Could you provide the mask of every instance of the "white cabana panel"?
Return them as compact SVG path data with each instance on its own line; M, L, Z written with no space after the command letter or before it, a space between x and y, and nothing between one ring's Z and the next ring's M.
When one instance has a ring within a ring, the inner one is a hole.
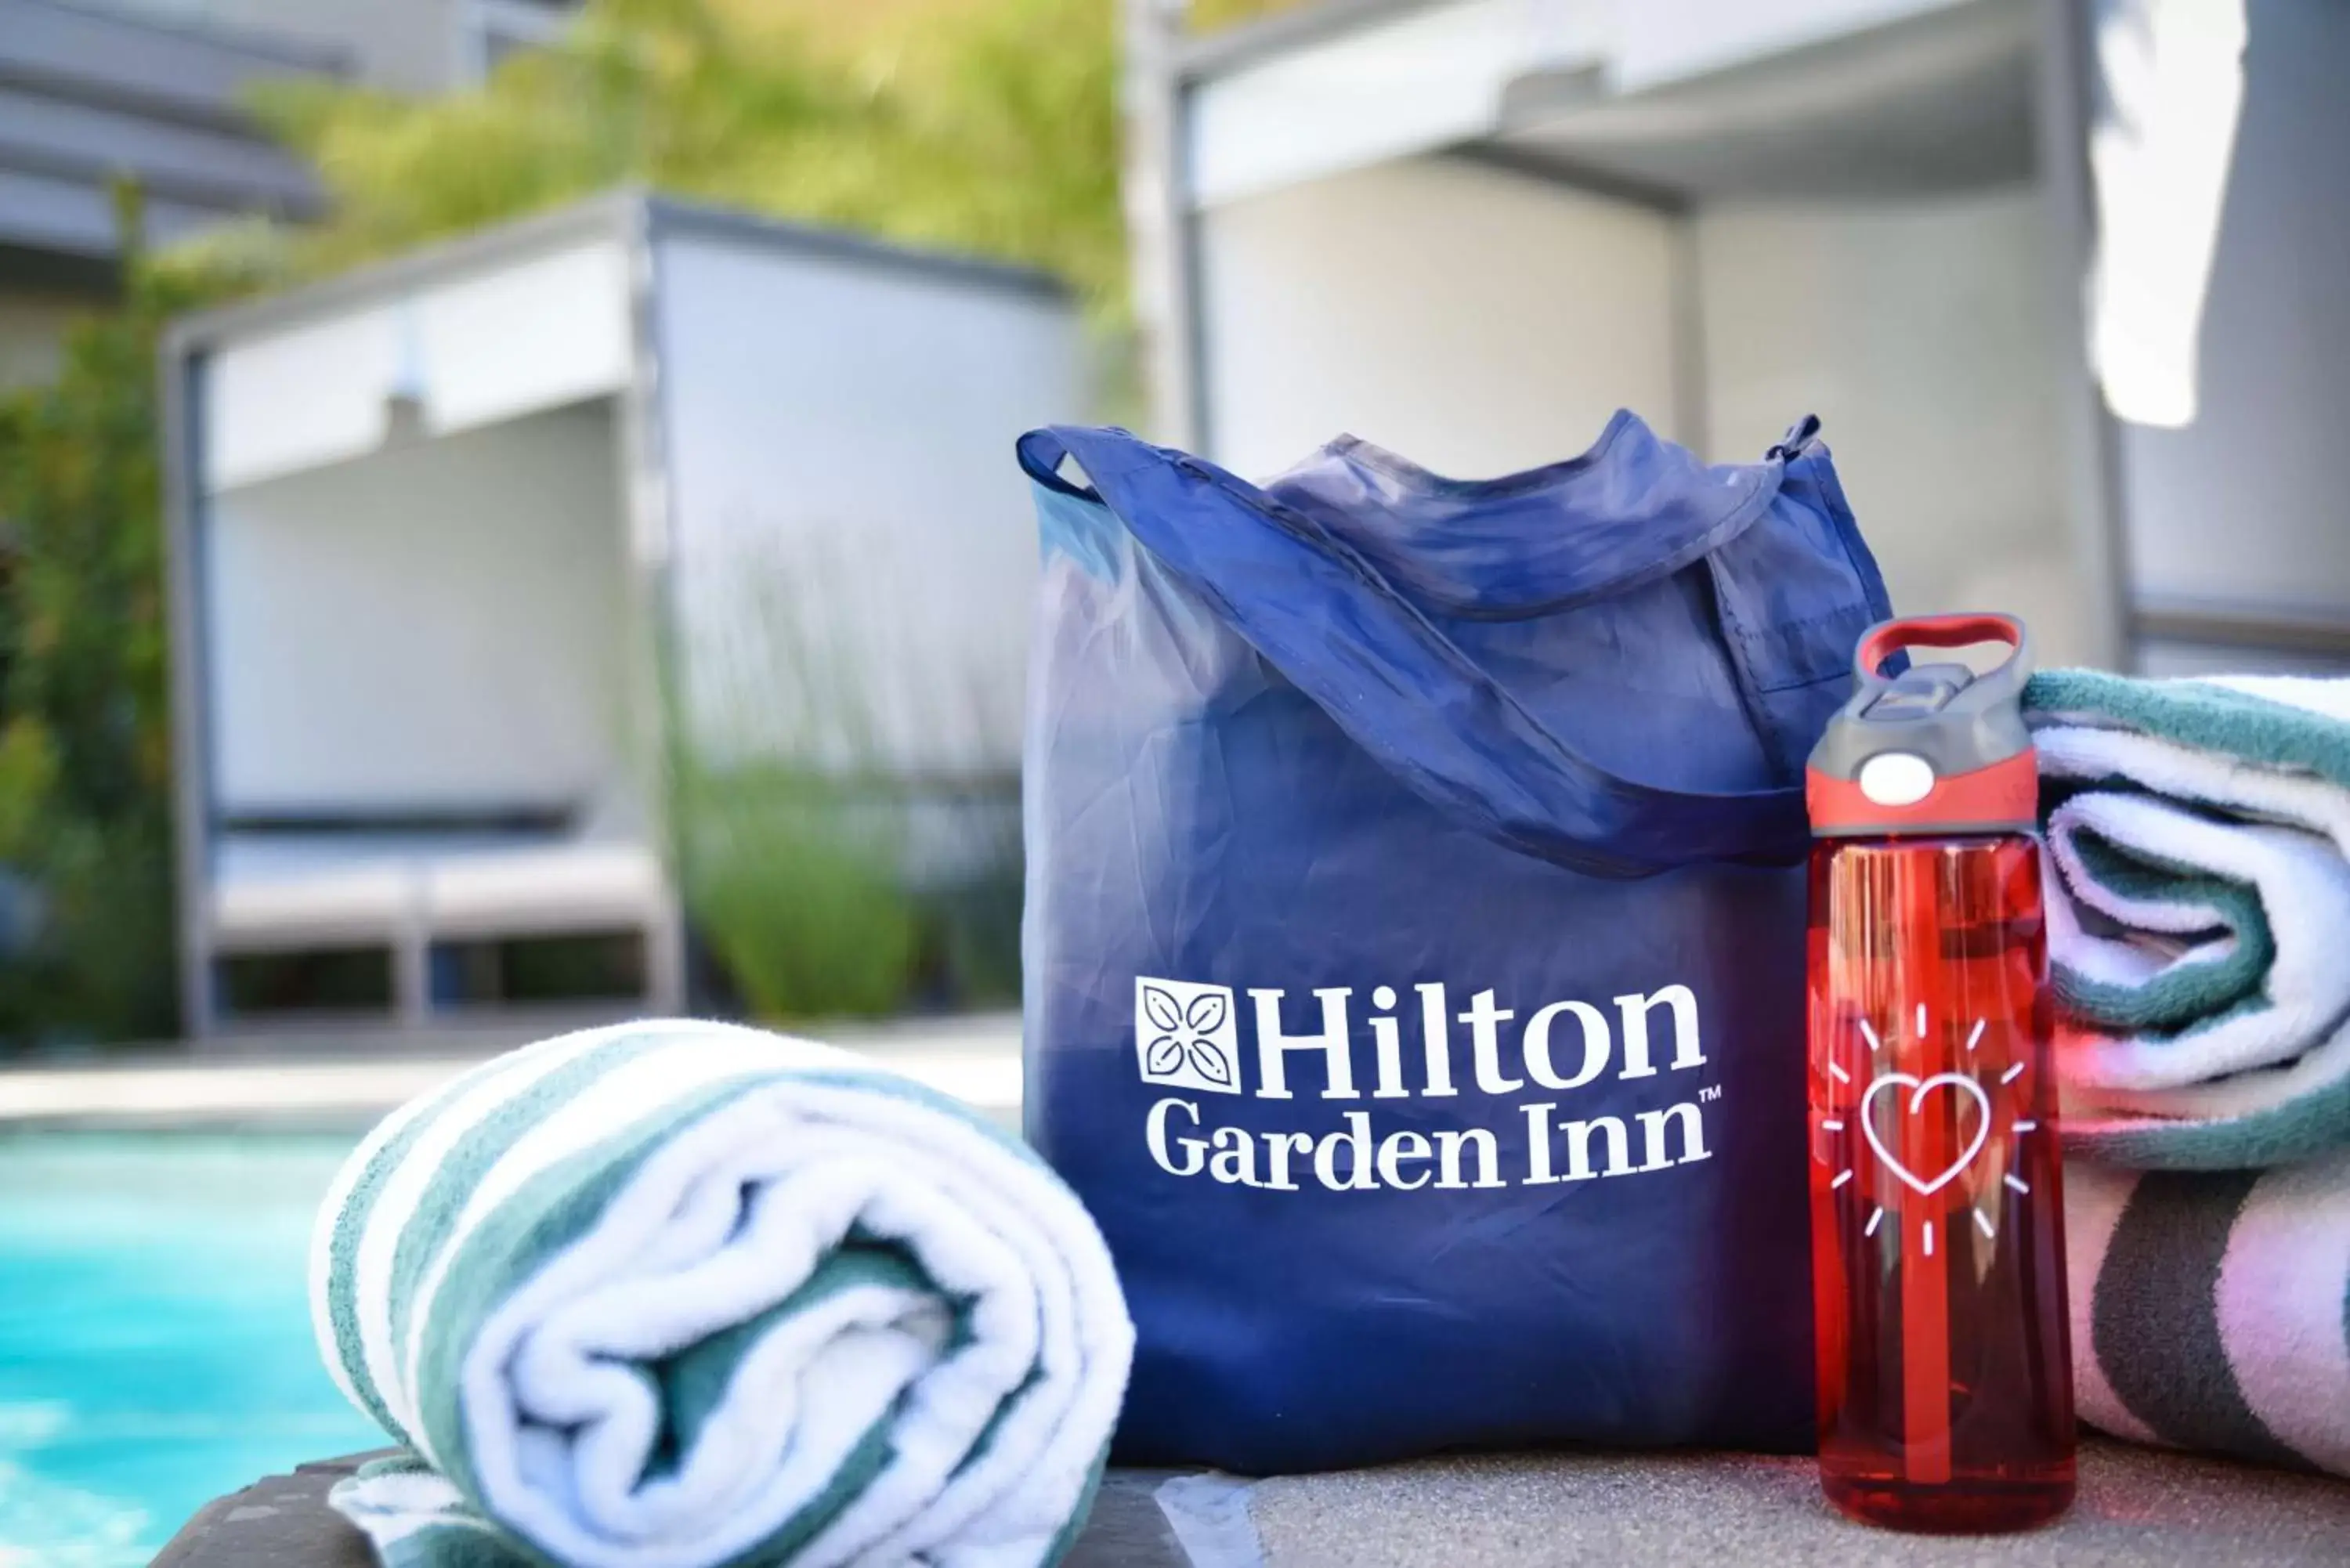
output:
M1619 0L1616 5L1610 77L1617 91L1638 91L1933 11L1954 8L1964 0Z
M423 292L412 303L421 393L428 428L442 434L618 390L629 377L630 363L630 296L628 253L616 242L587 245Z
M1371 25L1320 47L1279 57L1216 78L1200 87L1190 119L1189 171L1192 198L1201 206L1213 206L1264 191L1471 140L1496 129L1508 84L1528 72L1598 65L1612 20L1610 0L1467 0L1415 10L1390 21Z
M381 444L390 421L387 399L400 371L400 330L396 308L381 305L255 337L213 357L203 367L204 388L199 428L203 442L202 468L210 487L216 490L254 483L372 452Z
M1588 77L1588 103L1654 89L1934 13L1982 9L1968 0L1456 0L1373 21L1327 39L1215 72L1195 87L1185 119L1186 177L1191 202L1209 208L1284 186L1492 137L1503 130L1512 90L1549 79Z
M2350 617L2350 490L2338 465L2350 421L2350 297L2342 286L2350 248L2350 8L2332 0L2254 0L2244 61L2245 88L2206 292L2168 331L2201 348L2188 367L2195 378L2190 421L2177 430L2120 421L2118 448L2132 520L2130 566L2137 592L2159 611L2238 613L2271 606L2289 616L2338 623ZM2166 257L2131 254L2126 245L2106 265L2166 271ZM2173 154L2188 171L2208 151L2189 146Z
M427 431L448 433L613 391L626 382L629 363L628 255L617 242L599 242L524 261L501 270L407 291L390 301L240 341L208 361L203 418L205 471L212 488L225 491L376 451L390 431L395 400L412 400Z
M2059 394L2068 347L2059 332L2058 277L2046 265L2048 209L2033 189L2019 187L1960 195L1867 202L1710 203L1695 214L1711 455L1719 461L1752 461L1803 411L1821 414L1846 491L1878 556L1895 603L1908 614L1998 607L2022 615L2033 628L2043 663L2091 657L2080 571L2067 527Z
M619 769L623 535L611 410L608 402L566 409L450 438L420 441L233 491L213 502L210 533L207 682L217 808L227 817L577 808L611 788Z
M1243 475L1268 477L1343 431L1392 448L1434 469L1464 476L1495 475L1580 452L1619 406L1634 407L1669 436L1677 433L1674 221L1652 211L1479 163L1439 159L1401 161L1227 204L1200 217L1207 428L1213 456Z
M1065 299L1015 279L959 281L859 258L797 255L684 226L660 239L657 338L671 371L665 389L673 539L670 558L687 738L716 763L758 753L820 766L931 776L1007 776L1017 768L1035 554L1032 502L1013 454L1019 433L1085 408L1083 341Z

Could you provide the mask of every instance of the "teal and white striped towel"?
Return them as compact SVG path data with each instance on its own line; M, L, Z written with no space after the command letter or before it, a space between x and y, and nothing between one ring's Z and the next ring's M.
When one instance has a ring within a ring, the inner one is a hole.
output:
M311 1293L324 1360L346 1393L414 1456L369 1468L337 1487L330 1501L369 1534L388 1568L478 1568L552 1563L579 1568L928 1563L945 1568L1024 1568L1055 1561L1084 1521L1124 1393L1133 1334L1107 1251L1088 1214L1039 1158L962 1106L847 1052L741 1027L671 1021L564 1035L491 1061L393 1113L355 1150L327 1198L313 1241Z
M2058 1060L2066 1092L2066 1147L2121 1166L2147 1168L2246 1168L2298 1160L2350 1144L2350 680L2250 677L2146 681L2078 670L2035 676L2026 696L2043 778L2051 970L2066 1027Z
M2077 1162L2064 1173L2076 1405L2083 1419L2116 1436L2269 1463L2350 1474L2350 1150L2320 1160L2262 1171L2137 1173Z

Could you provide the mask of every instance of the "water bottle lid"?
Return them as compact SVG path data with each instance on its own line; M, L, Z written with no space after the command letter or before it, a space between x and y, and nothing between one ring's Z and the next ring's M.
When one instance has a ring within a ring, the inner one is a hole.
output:
M1806 792L1813 832L1821 836L2031 830L2037 815L2037 763L2021 703L2032 660L2028 631L2017 618L1995 613L1889 619L1868 629L1856 650L1856 693L1829 724L1808 761ZM1981 675L1956 662L1910 663L1897 675L1885 674L1886 664L1912 649L1948 649L2003 641L2012 650L2000 664Z

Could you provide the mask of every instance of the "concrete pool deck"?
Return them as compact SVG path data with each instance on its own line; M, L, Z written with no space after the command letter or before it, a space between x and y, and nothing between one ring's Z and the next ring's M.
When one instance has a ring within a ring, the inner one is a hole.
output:
M0 1071L0 1129L45 1126L170 1126L271 1123L360 1126L499 1052L536 1037L534 1033L506 1029L444 1032L395 1047L370 1039L322 1044L284 1035L203 1052L142 1050L65 1064L16 1066ZM932 1088L965 1101L1006 1125L1017 1126L1021 1097L1021 1033L1017 1013L990 1013L824 1027L807 1033L871 1056Z
M1565 1452L1444 1457L1370 1469L1251 1481L1221 1475L1113 1469L1063 1568L1561 1568L1571 1566L1801 1563L1819 1568L2336 1568L2350 1558L2350 1483L2146 1449L2089 1437L2082 1448L2079 1499L2068 1515L2043 1530L2012 1536L1918 1537L1877 1532L1842 1520L1822 1501L1810 1460L1714 1453ZM344 1459L261 1481L200 1511L156 1559L155 1568L371 1568L365 1539L326 1507L325 1493L355 1462Z

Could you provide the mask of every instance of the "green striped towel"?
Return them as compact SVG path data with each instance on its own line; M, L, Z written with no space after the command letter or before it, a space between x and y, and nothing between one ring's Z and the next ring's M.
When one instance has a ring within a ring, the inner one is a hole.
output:
M2075 1163L2064 1172L2076 1405L2083 1419L2119 1437L2350 1476L2350 1150L2314 1161L2267 1170L2138 1173Z
M2066 1093L2066 1148L2116 1165L2142 1168L2241 1168L2293 1162L2350 1143L2350 680L2271 677L2147 681L2077 670L2034 676L2025 699L2043 771L2051 974L2067 1027L2058 1058Z
M1123 1395L1133 1336L1107 1251L1087 1213L1040 1159L960 1105L843 1051L748 1029L670 1021L567 1034L493 1060L393 1113L355 1150L327 1198L313 1243L310 1293L321 1353L345 1393L411 1452L338 1484L332 1503L369 1533L387 1568L479 1568L553 1563L584 1568L919 1563L947 1568L1022 1568L1055 1561L1083 1524Z

